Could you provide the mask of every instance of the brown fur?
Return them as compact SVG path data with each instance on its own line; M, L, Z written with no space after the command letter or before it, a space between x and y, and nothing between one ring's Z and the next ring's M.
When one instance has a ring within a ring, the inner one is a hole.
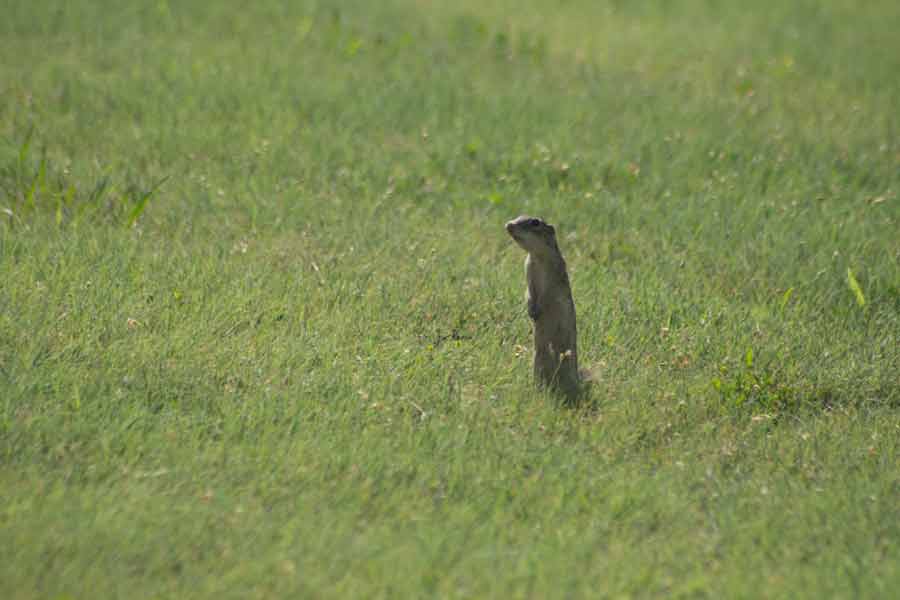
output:
M580 394L581 382L578 367L575 308L565 262L559 249L553 227L539 219L526 216L521 216L506 224L506 230L516 243L528 253L525 263L528 311L534 325L534 376L537 384L561 391L569 400L573 400Z

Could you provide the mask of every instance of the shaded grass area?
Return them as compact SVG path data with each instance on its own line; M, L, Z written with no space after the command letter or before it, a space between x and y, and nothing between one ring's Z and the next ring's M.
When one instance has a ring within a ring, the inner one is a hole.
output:
M488 596L884 596L898 584L900 249L898 237L897 9L890 4L797 3L748 9L724 3L440 4L398 1L381 3L96 4L70 11L39 3L12 7L0 31L4 60L0 72L0 415L0 586L5 597ZM571 412L532 390L520 254L500 229L504 220L523 212L539 214L558 226L578 305L581 355L596 375L591 406Z

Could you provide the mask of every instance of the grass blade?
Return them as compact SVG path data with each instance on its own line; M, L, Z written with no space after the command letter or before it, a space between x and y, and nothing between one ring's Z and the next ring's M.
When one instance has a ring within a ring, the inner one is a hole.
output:
M864 294L860 285L853 273L852 269L848 267L847 272L847 278L848 284L856 299L857 304L862 308L865 308L866 304L866 300Z
M144 211L150 199L169 178L169 175L160 180L148 191L143 194L134 207L129 216L128 223L128 227L133 227Z

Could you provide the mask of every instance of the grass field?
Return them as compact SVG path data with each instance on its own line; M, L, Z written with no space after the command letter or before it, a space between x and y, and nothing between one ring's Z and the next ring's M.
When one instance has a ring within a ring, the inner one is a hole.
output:
M4 6L0 37L0 595L6 599L157 598L542 598L649 597L888 598L900 587L900 41L900 2L680 2L508 1L92 2L72 5L37 0ZM555 223L569 266L578 311L580 360L596 374L590 403L573 411L533 389L521 252L505 234L502 223L525 212Z

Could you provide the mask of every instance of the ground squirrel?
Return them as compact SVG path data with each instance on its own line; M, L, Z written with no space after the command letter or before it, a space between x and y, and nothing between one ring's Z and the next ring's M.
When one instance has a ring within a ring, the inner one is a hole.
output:
M565 262L557 244L554 227L539 219L526 216L521 216L506 223L506 230L516 243L528 253L525 263L528 313L534 324L534 376L537 384L561 391L569 401L575 400L581 391L581 380L578 368L576 319L575 308Z

